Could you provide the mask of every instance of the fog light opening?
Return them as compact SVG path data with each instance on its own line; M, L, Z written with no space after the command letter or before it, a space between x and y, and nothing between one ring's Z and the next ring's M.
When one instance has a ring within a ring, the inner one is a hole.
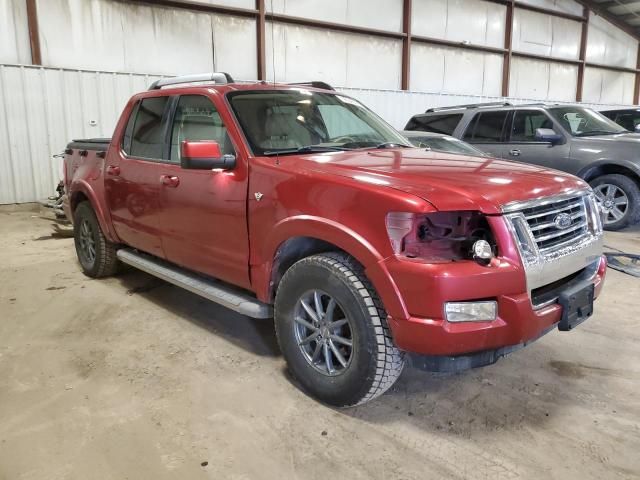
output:
M497 317L497 301L480 301L478 302L449 302L445 303L445 317L448 322L456 323L457 322L473 322L494 321Z

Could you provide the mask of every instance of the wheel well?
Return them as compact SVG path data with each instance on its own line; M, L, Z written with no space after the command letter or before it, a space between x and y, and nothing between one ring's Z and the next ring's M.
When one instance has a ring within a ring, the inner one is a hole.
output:
M612 164L605 164L603 165L599 165L591 169L587 170L585 174L582 176L585 181L589 182L600 176L610 174L620 174L626 176L635 182L640 188L640 178L637 173L629 168L623 166Z
M293 237L282 243L277 250L272 264L269 296L272 301L274 300L276 291L279 284L286 271L295 263L300 260L315 254L333 251L342 252L343 250L336 246L328 242L311 237Z
M72 196L70 204L70 208L72 213L76 211L75 210L80 203L84 201L89 201L88 197L82 192L78 192Z

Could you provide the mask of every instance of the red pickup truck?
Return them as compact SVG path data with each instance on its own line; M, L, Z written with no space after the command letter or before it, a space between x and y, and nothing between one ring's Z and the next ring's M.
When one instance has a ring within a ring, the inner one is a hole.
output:
M92 278L114 274L121 261L249 316L275 319L277 338L290 370L303 389L325 403L344 407L370 401L393 385L408 360L421 369L450 372L490 364L555 328L570 330L591 315L605 275L601 216L589 185L574 176L549 169L490 158L435 152L411 147L405 138L359 102L318 81L305 84L234 83L227 73L160 80L144 92L131 97L110 139L74 140L65 151L65 211L74 223L76 251L83 271Z

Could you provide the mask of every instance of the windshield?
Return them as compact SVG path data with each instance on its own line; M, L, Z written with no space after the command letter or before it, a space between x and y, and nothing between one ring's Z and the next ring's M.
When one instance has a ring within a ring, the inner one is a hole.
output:
M415 146L421 148L426 148L435 151L460 154L475 156L486 156L486 154L467 143L455 138L447 136L440 137L426 136L412 136L407 137L410 142Z
M408 146L408 142L390 126L372 112L355 100L341 95L310 91L303 89L293 90L273 90L237 91L228 94L228 98L235 114L255 155L264 155L341 150L350 150L358 148L386 148L392 146Z
M555 107L548 109L552 116L570 133L574 136L605 135L617 134L626 132L626 130L601 114L590 109L586 108L568 106L570 107Z

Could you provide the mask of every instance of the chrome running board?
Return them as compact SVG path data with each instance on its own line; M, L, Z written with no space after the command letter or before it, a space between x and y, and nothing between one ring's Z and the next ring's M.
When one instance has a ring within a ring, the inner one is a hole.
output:
M254 318L269 318L274 315L271 306L261 302L242 289L217 281L207 279L196 274L149 255L125 248L117 251L117 256L120 261L189 291L244 315Z

